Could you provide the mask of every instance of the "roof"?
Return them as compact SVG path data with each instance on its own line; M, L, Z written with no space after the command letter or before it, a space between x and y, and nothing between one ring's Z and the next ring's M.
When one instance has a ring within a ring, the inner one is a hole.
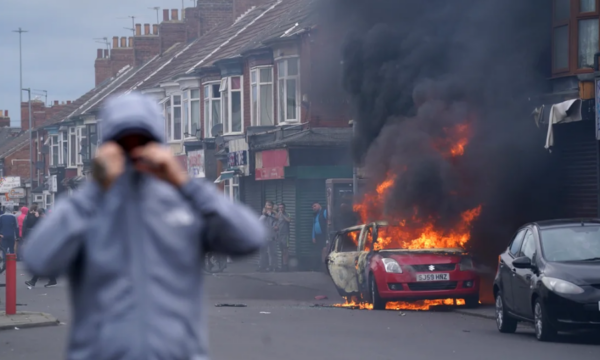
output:
M560 219L540 221L531 224L538 226L540 229L556 227L578 226L585 225L600 225L600 219L594 218L582 218L578 219Z
M251 145L252 149L263 150L285 147L317 147L348 146L352 138L352 128L310 128L279 139L273 140L275 133L272 133L273 136L260 139L257 137L256 141Z

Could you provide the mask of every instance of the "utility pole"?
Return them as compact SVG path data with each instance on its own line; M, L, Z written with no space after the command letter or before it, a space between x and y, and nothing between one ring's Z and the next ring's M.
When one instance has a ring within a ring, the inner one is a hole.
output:
M159 13L160 7L152 7L148 9L155 10L156 12L156 24L158 25L160 24L159 17Z
M28 102L29 124L29 145L30 175L30 184L29 201L29 205L32 206L33 204L33 165L34 167L33 160L33 138L32 119L31 96L31 89L27 88L27 89L22 88L21 91L28 91Z
M23 86L22 75L22 33L25 33L29 31L27 31L20 28L17 30L12 31L19 34L19 48L20 68L20 88L21 90ZM23 100L22 95L22 91L20 91L20 98L19 111L21 124L20 122L19 127L22 123L21 108Z

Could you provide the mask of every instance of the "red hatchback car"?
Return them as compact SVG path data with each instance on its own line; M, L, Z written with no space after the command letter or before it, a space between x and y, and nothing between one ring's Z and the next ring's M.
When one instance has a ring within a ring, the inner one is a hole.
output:
M467 307L478 307L480 280L474 269L473 259L461 249L420 249L416 250L396 249L373 250L373 234L386 225L383 221L344 229L337 233L330 247L330 252L326 260L328 271L341 296L349 297L356 296L366 302L372 303L374 309L385 309L387 302L446 299L464 299Z

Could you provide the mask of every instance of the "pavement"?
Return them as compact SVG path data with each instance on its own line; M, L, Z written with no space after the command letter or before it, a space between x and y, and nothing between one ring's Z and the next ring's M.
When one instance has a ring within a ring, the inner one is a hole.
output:
M389 359L406 358L416 360L429 360L439 358L451 360L505 360L536 359L555 360L569 358L584 360L597 359L600 342L597 334L581 336L564 335L555 343L538 343L530 326L519 327L517 334L509 335L497 333L494 321L488 319L494 308L464 309L443 308L425 312L395 311L366 311L312 306L316 303L328 305L341 301L327 275L318 273L266 273L244 272L252 270L232 264L226 273L208 276L205 283L208 301L202 305L207 307L211 355L212 360L237 359L260 360L285 358L289 360L314 359L341 360L365 358L374 359ZM50 360L64 358L64 347L71 323L65 281L59 281L59 287L47 289L40 287L28 290L23 283L28 275L19 271L18 303L23 304L18 311L47 312L60 320L60 326L0 331L0 360ZM214 307L223 304L243 304L247 307ZM327 299L316 301L315 296L327 296Z

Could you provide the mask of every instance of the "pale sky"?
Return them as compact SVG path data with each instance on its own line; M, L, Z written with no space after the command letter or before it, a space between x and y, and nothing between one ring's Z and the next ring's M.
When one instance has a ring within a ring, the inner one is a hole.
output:
M194 6L195 0L18 0L0 0L0 109L9 111L13 126L19 123L19 43L18 34L11 31L20 28L29 32L22 34L23 50L23 87L48 91L48 102L74 100L94 87L94 63L97 48L104 48L104 44L96 43L94 39L108 37L110 42L113 36L131 36L131 21L127 16L136 16L135 23L156 23L156 11L150 8L160 6L159 16L162 21L162 8L182 8L182 3L187 7ZM39 97L44 100L44 92L38 92ZM23 92L23 100L27 101L27 93Z

